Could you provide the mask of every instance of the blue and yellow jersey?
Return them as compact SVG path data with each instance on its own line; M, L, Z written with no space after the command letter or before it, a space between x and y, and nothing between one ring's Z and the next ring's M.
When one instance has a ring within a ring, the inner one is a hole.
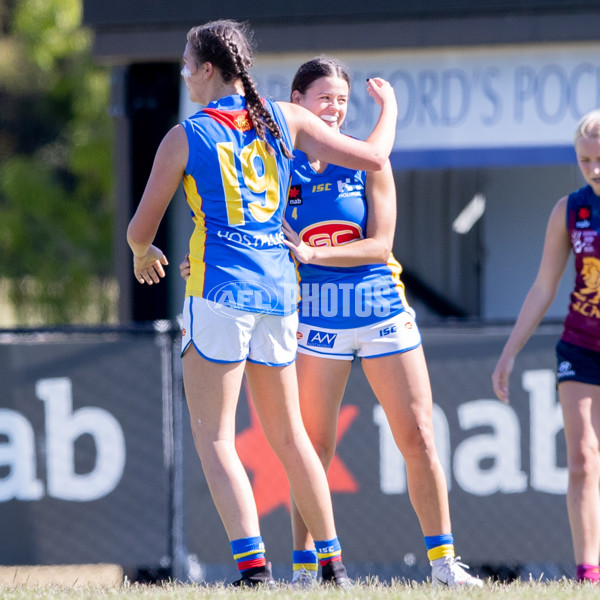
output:
M305 264L297 264L300 282L299 320L306 324L335 329L354 328L384 320L407 309L403 285L400 279L402 268L391 254L387 263L348 267L334 267ZM285 218L306 244L314 246L324 245L336 246L365 238L368 214L365 193L366 173L329 164L321 174L315 172L304 153L296 149L292 178Z
M243 310L288 315L296 311L297 281L294 266L288 250L283 243L282 219L288 192L292 162L281 153L278 141L267 133L269 142L275 150L274 156L269 154L267 146L257 135L247 113L245 99L237 94L216 101L181 123L186 132L189 146L189 157L183 179L185 194L192 211L195 228L190 241L190 273L186 287L186 296L197 296ZM293 149L289 130L279 107L265 99L265 105L281 129L283 140L289 149Z

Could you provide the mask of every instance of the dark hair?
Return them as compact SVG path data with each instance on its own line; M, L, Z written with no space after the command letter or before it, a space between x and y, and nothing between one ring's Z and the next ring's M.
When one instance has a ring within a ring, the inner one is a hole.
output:
M291 94L295 91L304 94L313 82L323 77L335 76L345 80L350 90L350 81L349 70L343 63L338 60L325 55L321 55L310 60L302 64L298 69L294 77L291 88Z
M273 149L266 139L265 134L265 128L280 142L282 151L286 157L291 158L292 154L283 142L281 131L271 114L265 107L248 72L252 63L253 45L251 32L246 24L230 20L221 20L194 27L186 34L189 48L198 66L204 62L209 62L219 70L224 81L229 82L236 79L240 79L243 85L248 113L258 135L267 145L269 152L274 153Z

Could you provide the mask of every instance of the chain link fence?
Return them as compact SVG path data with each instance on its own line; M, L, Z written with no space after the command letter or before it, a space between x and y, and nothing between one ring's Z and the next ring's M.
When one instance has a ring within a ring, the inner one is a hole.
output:
M164 321L148 327L0 333L0 525L5 542L0 549L0 565L117 564L130 579L148 581L165 577L198 581L230 580L236 576L227 537L214 507L194 448L182 390L178 324ZM543 325L520 354L512 379L511 406L495 401L489 377L508 334L508 327L469 326L424 327L422 332L433 391L436 443L447 477L456 550L477 574L501 579L573 576L572 552L565 502L567 473L562 421L554 384L554 346L560 334L560 326ZM337 525L346 563L353 577L426 579L430 572L420 527L408 497L404 462L393 441L387 422L357 362L353 366L339 420L338 450L329 474ZM292 538L289 517L289 494L285 474L265 441L253 409L252 400L244 387L239 407L237 446L252 482L261 519L262 533L276 577L286 579L291 575Z

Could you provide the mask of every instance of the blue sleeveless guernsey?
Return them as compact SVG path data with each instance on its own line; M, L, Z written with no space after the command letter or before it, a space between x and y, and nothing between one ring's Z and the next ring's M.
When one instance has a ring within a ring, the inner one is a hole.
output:
M282 219L289 186L291 161L282 154L278 141L267 132L267 139L275 151L275 156L270 155L264 142L259 139L247 113L245 99L237 94L219 99L181 123L186 132L189 146L189 157L182 180L187 200L192 210L195 229L190 240L190 273L186 287L186 296L200 297L245 311L289 315L296 311L297 283L294 265L287 247L283 244ZM288 149L293 150L290 133L280 108L266 99L265 106L272 114L282 133L282 138Z
M387 263L348 267L334 267L305 264L297 264L300 281L299 321L307 324L332 329L345 329L358 327L382 321L402 312L407 308L403 285L400 279L401 266L391 254ZM316 173L303 152L295 150L294 167L285 217L290 226L299 234L304 242L312 246L327 245L338 245L366 238L367 204L365 194L366 173L329 164L321 174Z

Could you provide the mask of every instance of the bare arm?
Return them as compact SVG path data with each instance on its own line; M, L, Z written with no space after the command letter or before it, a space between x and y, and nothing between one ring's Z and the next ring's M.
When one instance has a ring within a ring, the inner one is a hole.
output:
M299 262L315 264L323 266L348 267L369 264L385 263L389 258L392 249L396 219L396 197L395 186L391 167L388 163L382 172L368 172L366 180L366 193L368 209L367 231L364 239L351 242L338 246L310 246L301 241L299 236L285 221L283 229L287 239L283 241L294 253Z
M354 169L377 171L383 169L392 150L395 137L397 114L397 105L393 89L388 82L378 78L368 80L369 92L381 107L381 112L376 126L365 141L356 140L347 136L340 136L309 111L295 104L279 102L292 136L294 146L307 154L323 161Z
M508 339L492 375L492 381L495 392L499 399L507 404L509 400L509 379L514 363L515 358L534 332L554 299L559 284L567 264L571 249L569 237L566 227L566 213L567 197L562 197L555 206L550 216L547 228L543 252L537 276L524 301L516 322Z
M134 255L134 275L140 283L157 283L165 274L163 266L169 263L161 250L152 245L158 228L166 210L182 178L188 158L188 146L186 134L182 127L178 125L169 131L162 141L157 151L149 178L141 200L127 230L127 239Z

